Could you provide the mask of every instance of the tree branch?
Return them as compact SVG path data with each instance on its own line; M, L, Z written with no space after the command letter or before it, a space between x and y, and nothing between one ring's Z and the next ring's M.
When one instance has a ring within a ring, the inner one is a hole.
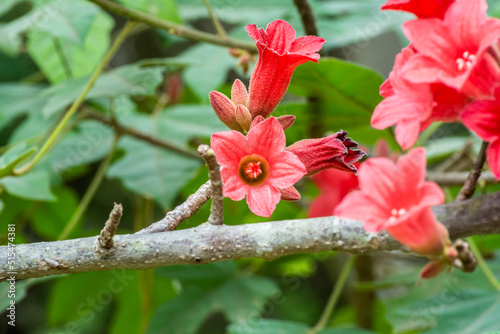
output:
M178 36L182 38L209 43L217 45L248 50L253 53L257 53L257 47L252 43L246 42L229 37L221 37L217 35L200 31L157 18L142 12L127 8L117 3L111 2L107 0L88 0L105 9L115 13L119 15L127 17L136 21L142 22L150 26L167 30L170 34Z
M224 198L222 189L223 185L221 178L220 167L215 155L214 151L207 145L201 145L197 148L199 153L205 160L209 170L209 175L211 186L211 197L212 201L211 206L211 212L209 217L208 222L215 225L219 225L223 224L223 202Z
M314 15L311 7L308 0L294 0L294 3L298 11L302 21L306 35L310 35L319 36L318 31Z
M174 144L157 137L151 135L146 133L141 132L133 128L127 127L112 119L98 113L93 112L88 110L84 110L81 114L85 117L96 120L104 124L114 128L114 130L117 134L130 136L140 140L145 141L155 146L163 148L170 151L178 153L184 156L198 160L203 160L200 156L193 151L185 149Z
M105 256L95 251L97 236L72 240L15 245L16 262L12 267L7 263L9 246L0 246L0 280L5 280L8 272L15 272L16 279L21 279L71 273L119 269L145 269L168 265L208 263L225 260L255 257L272 260L285 255L339 250L354 253L377 251L406 250L386 233L375 234L365 232L361 222L335 217L323 218L289 220L232 226L224 225L214 225L206 223L194 228L170 232L115 235L114 242L109 254ZM500 192L459 202L432 207L436 216L448 229L452 238L456 238L481 234L500 234Z
M476 186L477 181L481 175L482 170L484 165L486 161L486 151L488 146L488 142L483 141L480 151L472 166L470 173L465 182L465 183L454 201L462 201L471 198L475 192Z
M454 186L463 185L470 174L467 172L440 172L430 171L426 173L426 180L435 182L442 186ZM483 172L477 182L483 182L486 184L493 184L498 182L493 174L489 171Z

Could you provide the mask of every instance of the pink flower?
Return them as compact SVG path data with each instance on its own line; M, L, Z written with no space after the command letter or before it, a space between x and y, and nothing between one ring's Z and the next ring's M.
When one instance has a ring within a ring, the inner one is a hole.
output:
M280 191L283 190L285 199L296 199L298 192L290 187L305 175L306 170L303 164L293 153L284 151L286 140L282 126L274 117L270 118L252 127L246 137L239 132L235 131L218 132L211 137L211 144L221 168L224 196L236 201L246 198L250 210L257 215L265 217L270 217L282 195Z
M249 97L247 106L254 119L257 115L261 115L265 118L274 110L283 97L290 82L293 72L297 66L308 61L318 62L320 55L317 53L325 42L321 37L309 36L295 38L296 34L292 26L285 21L281 20L275 20L268 25L265 30L261 28L259 29L254 25L248 25L246 29L252 39L256 42L259 54L259 58L250 79L249 93Z
M468 105L461 115L462 121L468 128L476 133L482 139L489 142L489 145L487 151L487 158L489 167L498 180L500 177L500 87L496 92L496 100L481 100L475 101Z
M494 84L500 74L500 69L493 56L486 52L491 45L496 41L500 32L500 20L486 17L487 4L485 0L460 0L450 5L443 20L437 19L419 19L406 22L403 26L404 32L418 53L409 59L403 69L404 74L407 79L415 83L432 83L439 82L456 89L469 96L479 98L491 96L495 86Z
M401 157L396 164L386 158L370 158L361 165L359 173L360 190L354 191L347 195L335 210L333 214L363 221L365 230L372 232L378 232L385 229L397 240L408 247L413 251L420 254L436 256L442 254L449 241L446 228L436 220L430 207L444 202L444 194L437 184L425 181L426 161L424 148L416 148Z
M399 10L409 12L414 14L420 18L438 18L442 19L448 8L456 0L389 0L386 4L381 7L382 10Z
M313 176L314 183L318 186L321 192L319 196L311 203L309 210L308 217L312 218L317 217L332 216L335 208L343 199L350 192L358 187L358 177L354 174L350 173L346 173L342 171L333 169L327 169Z
M286 150L292 152L302 161L306 168L308 176L313 175L326 169L332 168L356 174L358 169L352 164L367 154L358 148L358 144L348 137L346 131L340 131L330 136L317 139L307 139L299 141L286 148Z
M408 81L403 70L405 64L418 54L411 45L407 48L403 49L401 53L396 56L395 65L388 79L381 87L380 92L385 98L376 108L371 119L371 125L377 129L384 129L396 124L396 139L403 149L407 149L414 145L420 132L424 131L433 121L440 121L449 122L458 121L460 112L468 101L467 97L456 90L439 83L430 84L426 83L416 84Z

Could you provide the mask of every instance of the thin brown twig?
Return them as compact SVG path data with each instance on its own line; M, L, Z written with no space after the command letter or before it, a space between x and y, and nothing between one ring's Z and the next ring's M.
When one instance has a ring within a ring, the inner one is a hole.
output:
M211 208L211 213L208 222L214 225L223 225L223 200L224 198L222 188L222 183L220 171L220 166L216 159L214 151L207 145L199 145L198 150L199 154L204 158L209 169L209 176L211 183L211 195L212 199Z
M113 237L115 233L122 216L123 212L123 208L121 204L114 203L114 206L109 216L109 218L106 222L104 227L101 231L98 240L99 248L104 249L110 249L113 245Z
M139 231L135 234L152 233L171 231L175 230L177 226L198 211L198 209L210 199L211 191L211 186L210 181L208 181L200 187L197 191L189 196L184 203L179 205L171 211L167 213L165 217L161 220L152 224L146 228Z
M218 36L222 38L227 38L227 34L225 30L220 21L213 10L208 0L203 0L204 4L207 9L207 10L216 30Z
M318 36L318 31L315 18L311 7L308 0L294 0L294 4L298 11L302 21L306 35L311 35Z
M484 165L486 161L486 150L488 146L488 142L483 141L479 153L474 162L471 169L470 173L465 182L465 183L457 196L455 200L456 202L466 200L472 197L475 191L477 181L481 175L482 170Z
M253 53L257 53L257 47L253 44L229 37L221 37L215 34L211 34L167 21L158 18L139 11L127 8L117 3L111 2L107 0L88 0L103 8L119 15L127 17L136 21L141 22L153 27L164 29L171 34L179 37L213 44L223 46L247 50Z
M89 110L85 110L81 112L85 117L96 120L104 124L114 128L115 132L120 135L127 135L165 149L170 151L175 152L187 157L196 159L197 160L201 160L199 156L195 152L185 149L167 141L149 134L141 132L133 128L127 127L112 119L98 113L93 112Z

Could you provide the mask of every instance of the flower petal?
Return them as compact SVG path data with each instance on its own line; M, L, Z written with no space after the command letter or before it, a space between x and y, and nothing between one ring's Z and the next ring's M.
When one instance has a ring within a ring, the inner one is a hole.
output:
M278 120L273 117L271 117L259 123L251 128L247 135L248 145L248 149L254 154L259 154L265 157L269 160L271 160L282 151L286 144L286 138L282 127ZM272 161L268 162L272 165Z
M293 185L305 175L307 171L304 165L296 155L290 152L283 151L279 155L275 157L276 162L270 161L270 167L269 184L279 189L287 188Z
M269 218L274 211L278 202L280 201L281 194L279 190L274 187L268 185L264 185L259 187L250 187L248 192L247 199L247 203L251 211L255 214L260 216Z
M334 215L342 217L349 218L361 221L364 223L363 228L369 232L379 232L384 228L388 218L388 214L384 208L374 201L372 197L361 191L353 191L346 196L342 201L334 210Z
M289 52L305 54L318 52L322 47L325 42L326 41L322 38L314 36L304 36L298 38L294 40L290 47Z
M226 169L221 169L221 177L223 181L223 193L224 197L228 197L234 201L238 201L243 199L246 195L248 191L248 186L242 182L238 176L237 171Z
M500 179L500 140L496 140L496 141L490 143L490 144L487 150L487 154L488 164L492 172L499 181Z
M403 149L405 150L409 148L414 145L418 138L420 130L420 122L416 119L405 119L397 124L395 134L396 132L396 139Z
M395 206L393 205L396 200L395 196L401 196L396 193L397 187L394 178L397 172L395 164L388 158L375 158L370 158L361 164L358 177L360 188L364 193L368 194L372 201L382 208L386 208L386 218L388 217L391 210Z
M287 53L296 37L296 33L293 27L287 22L283 20L275 20L267 25L266 32L268 36L267 47L275 51L280 54Z
M224 132L219 132L212 135L211 140L211 148L214 150L217 160L221 166L221 169L229 168L237 171L238 165L242 157L249 154L247 140L244 135L236 131L226 131Z

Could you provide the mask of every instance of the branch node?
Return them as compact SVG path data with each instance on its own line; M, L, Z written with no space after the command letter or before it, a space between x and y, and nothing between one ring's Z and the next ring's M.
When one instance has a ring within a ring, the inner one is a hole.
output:
M98 248L101 250L106 249L104 250L109 250L113 245L113 237L115 233L123 213L123 208L121 204L114 203L114 206L109 216L109 218L106 222L104 228L102 229L98 238Z
M469 273L474 271L477 265L477 260L470 248L469 244L465 241L461 239L458 239L453 243L452 248L456 249L458 255L457 256L452 263L453 266L465 272Z
M209 217L208 222L214 225L223 225L223 199L222 182L220 172L220 166L216 158L214 151L207 145L200 145L198 148L198 153L204 158L209 169L209 176L211 183L211 198L212 196L211 212Z

